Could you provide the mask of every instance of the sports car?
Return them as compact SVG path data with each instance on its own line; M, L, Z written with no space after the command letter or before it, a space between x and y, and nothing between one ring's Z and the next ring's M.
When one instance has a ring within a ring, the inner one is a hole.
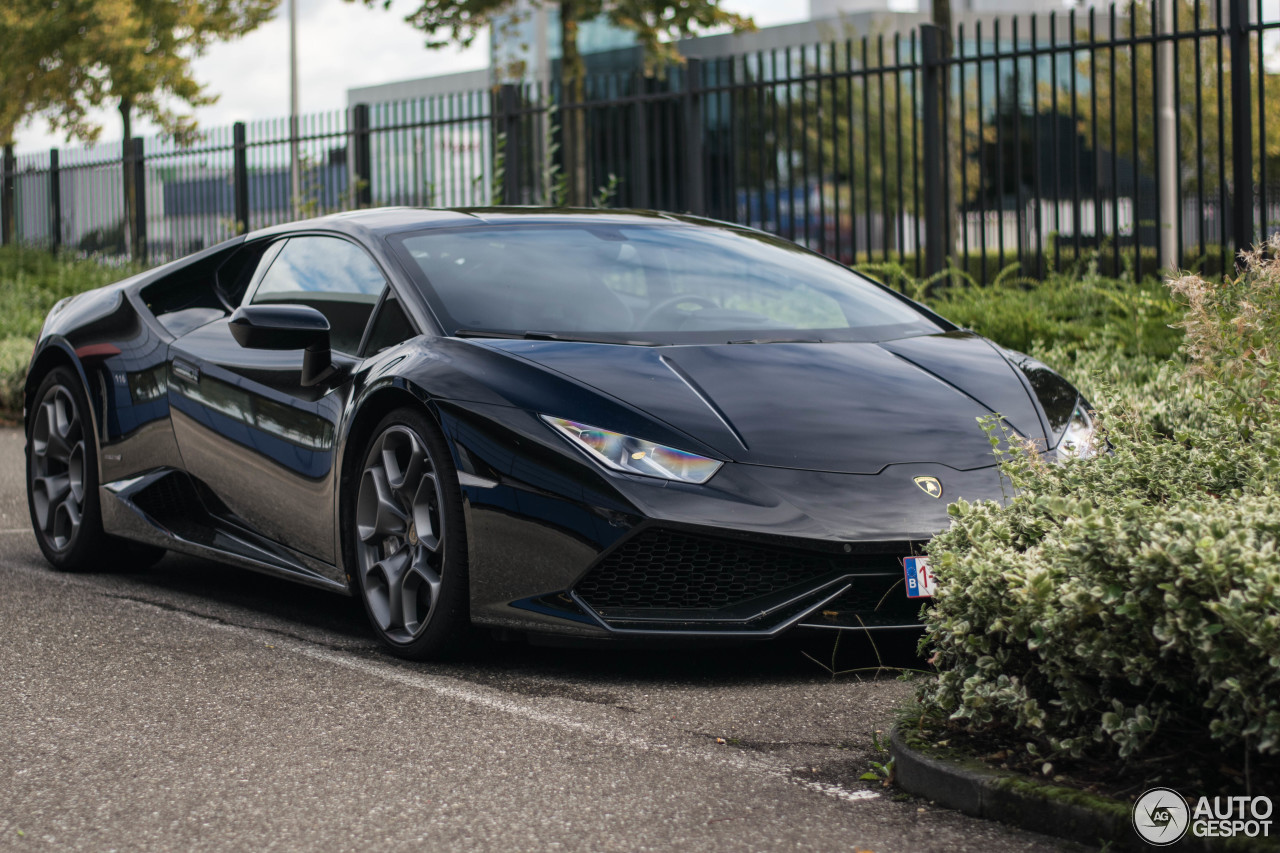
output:
M1002 499L999 470L979 420L998 412L1010 429L1051 457L1091 453L1089 408L1073 387L1044 365L963 329L884 286L786 240L737 225L655 212L389 208L334 215L257 231L106 287L63 300L49 314L32 357L25 395L28 504L39 547L57 570L146 565L168 551L197 555L358 597L380 641L398 656L425 658L458 652L476 627L533 639L671 641L763 639L801 628L872 631L915 627L932 582L921 548L946 522L951 499Z

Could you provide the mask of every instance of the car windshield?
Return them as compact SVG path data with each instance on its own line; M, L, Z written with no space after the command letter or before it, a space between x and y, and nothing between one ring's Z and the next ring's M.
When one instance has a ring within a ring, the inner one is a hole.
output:
M410 269L419 270L418 284L448 334L465 336L538 337L642 343L763 343L801 341L872 341L941 331L937 324L899 298L844 267L780 239L727 227L669 224L559 223L495 225L425 230L392 238Z

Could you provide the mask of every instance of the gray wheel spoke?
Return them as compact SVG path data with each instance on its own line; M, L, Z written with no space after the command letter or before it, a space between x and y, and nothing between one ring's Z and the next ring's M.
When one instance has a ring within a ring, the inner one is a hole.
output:
M80 498L74 496L69 476L64 475L36 477L33 483L33 493L38 525L44 533L54 539L68 540L79 526L80 517L79 510ZM60 535L57 531L60 510L67 504L74 504L73 514L64 520L68 526ZM55 547L62 547L61 543L55 542Z
M404 579L410 564L411 556L408 549L401 549L385 559L372 564L365 571L364 586L365 594L375 619L383 631L403 627L403 591Z
M366 470L363 475L357 504L357 529L362 541L368 543L391 536L401 536L407 531L408 519L396 499L388 483L385 470L379 465Z
M404 603L405 627L416 635L423 629L428 622L438 599L441 583L441 578L438 572L427 563L424 554L420 554L413 562L404 580Z
M406 624L405 617L404 586L411 560L411 555L407 549L403 549L395 555L381 562L387 583L389 623L389 627L396 628L403 628Z
M40 530L48 534L51 528L52 513L66 490L60 489L56 478L37 477L33 480L32 489L32 494L37 524ZM55 483L49 483L52 478Z
M52 401L41 403L35 415L35 422L32 433L32 449L35 456L39 459L46 457L49 451L49 446L51 426L54 418L54 405Z
M53 513L51 536L56 547L61 548L66 546L79 528L81 521L81 517L79 503L68 494L58 505Z
M383 443L382 458L388 484L393 492L406 501L412 497L413 490L426 458L426 452L416 436L407 431L397 431L388 434Z
M55 422L55 428L58 435L65 439L71 436L79 421L79 415L69 393L65 389L59 388L60 392L55 400L55 411L57 416Z
M46 401L40 405L33 434L33 451L38 458L47 459L65 463L70 456L79 436L79 420L75 413L74 404L61 387L55 387L46 397Z
M423 475L413 500L413 519L419 543L427 550L434 553L439 550L441 542L439 527L439 510L441 499L438 479L433 471Z
M71 494L78 504L84 500L85 451L84 441L80 440L72 449L67 465L67 475Z
M70 457L74 440L74 433L78 432L79 421L74 404L65 390L59 387L52 403L52 407L48 437L48 452L60 461L65 461Z
M40 491L49 506L56 507L71 491L70 477L66 474L38 476L34 479L34 487Z

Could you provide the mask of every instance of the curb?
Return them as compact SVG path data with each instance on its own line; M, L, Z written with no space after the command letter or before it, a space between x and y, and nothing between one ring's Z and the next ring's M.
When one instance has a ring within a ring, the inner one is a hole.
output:
M1075 789L1051 785L1019 773L994 769L976 759L943 759L930 756L910 746L896 725L890 738L894 783L906 792L971 816L1004 822L1020 828L1092 846L1108 845L1107 850L1150 851L1156 849L1141 840L1132 827L1129 804L1085 793ZM1259 849L1253 845L1238 843L1244 839L1233 839L1234 843L1211 845L1210 840L1187 836L1163 849L1179 851L1198 851Z

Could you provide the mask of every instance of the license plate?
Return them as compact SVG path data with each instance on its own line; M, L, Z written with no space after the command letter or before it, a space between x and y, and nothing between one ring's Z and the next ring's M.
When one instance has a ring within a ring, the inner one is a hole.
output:
M935 589L935 579L928 567L928 558L922 557L913 557L904 559L904 563L907 598L916 598L933 597Z

